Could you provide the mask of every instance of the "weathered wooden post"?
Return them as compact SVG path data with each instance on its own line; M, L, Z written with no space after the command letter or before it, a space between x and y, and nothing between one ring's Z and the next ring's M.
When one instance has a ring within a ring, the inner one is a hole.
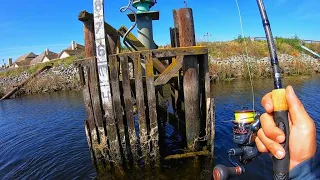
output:
M96 49L94 31L94 25L93 14L86 11L81 11L78 16L78 20L84 23L84 29L85 49L85 53L86 57L92 57L96 55ZM120 36L117 31L117 30L113 28L113 27L106 23L104 23L106 33L107 41L109 42L108 45L107 49L109 54L115 54L120 52L121 48L120 40Z
M192 150L199 150L198 139L200 136L200 130L201 126L200 119L200 107L199 84L199 77L198 73L199 71L198 64L198 60L196 56L185 56L183 66L183 81L184 101L186 125L186 135L188 148ZM178 29L179 35L179 43L181 47L195 46L196 44L194 27L193 14L191 8L181 8L183 9L173 10L174 20L174 26Z
M78 16L78 20L80 20L84 25L84 31L85 49L85 57L94 57L96 54L95 49L95 45L94 28L93 16L92 14L85 11L81 11Z

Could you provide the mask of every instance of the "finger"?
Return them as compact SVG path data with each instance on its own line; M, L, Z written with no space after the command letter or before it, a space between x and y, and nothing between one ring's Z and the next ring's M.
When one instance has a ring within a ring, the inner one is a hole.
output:
M265 113L260 117L260 119L261 125L263 129L263 131L268 138L279 143L280 143L284 142L285 138L285 136L282 130L277 127L275 123L272 115Z
M263 144L259 138L260 137L256 137L255 142L257 147L259 151L259 152L263 153L267 153L269 151L267 149Z
M313 122L312 120L306 111L304 107L301 102L296 95L291 85L286 88L286 98L289 110L291 120L294 125L297 124L304 124Z
M268 93L262 98L261 103L264 108L265 109L267 113L272 113L273 111L273 106L272 97L272 93L270 93L272 92Z
M268 138L265 134L262 128L258 131L258 135L259 139L262 143L272 155L276 157L277 159L281 159L284 158L285 154L285 152L282 146L278 143Z

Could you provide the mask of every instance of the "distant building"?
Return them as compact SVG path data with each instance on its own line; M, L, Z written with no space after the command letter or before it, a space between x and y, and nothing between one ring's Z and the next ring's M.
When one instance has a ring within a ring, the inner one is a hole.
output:
M59 53L58 58L62 59L65 58L72 56L79 55L83 53L85 49L86 48L82 45L77 43L74 42L76 41L72 41L70 46L66 49L62 50L63 51Z
M14 63L13 62L12 67L17 67L26 66L30 65L31 61L38 56L32 52L31 52L29 53L28 53L24 55L23 55L16 59Z
M58 54L53 52L48 49L45 50L45 51L31 61L30 65L33 65L39 63L47 62L51 60L56 59L58 58Z

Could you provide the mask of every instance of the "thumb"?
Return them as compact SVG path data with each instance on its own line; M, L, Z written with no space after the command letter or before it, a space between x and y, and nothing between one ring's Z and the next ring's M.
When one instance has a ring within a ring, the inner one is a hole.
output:
M312 121L312 120L306 111L304 107L301 102L296 95L291 85L286 88L286 100L288 105L290 118L293 124L296 125L302 125L307 123L308 125L308 121Z

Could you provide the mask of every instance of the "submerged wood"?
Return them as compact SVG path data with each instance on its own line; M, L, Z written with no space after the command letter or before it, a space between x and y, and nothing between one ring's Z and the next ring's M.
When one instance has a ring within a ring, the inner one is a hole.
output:
M200 156L206 156L210 155L210 152L206 150L206 151L189 152L188 153L180 154L170 155L164 158L164 160L177 159L188 158Z

